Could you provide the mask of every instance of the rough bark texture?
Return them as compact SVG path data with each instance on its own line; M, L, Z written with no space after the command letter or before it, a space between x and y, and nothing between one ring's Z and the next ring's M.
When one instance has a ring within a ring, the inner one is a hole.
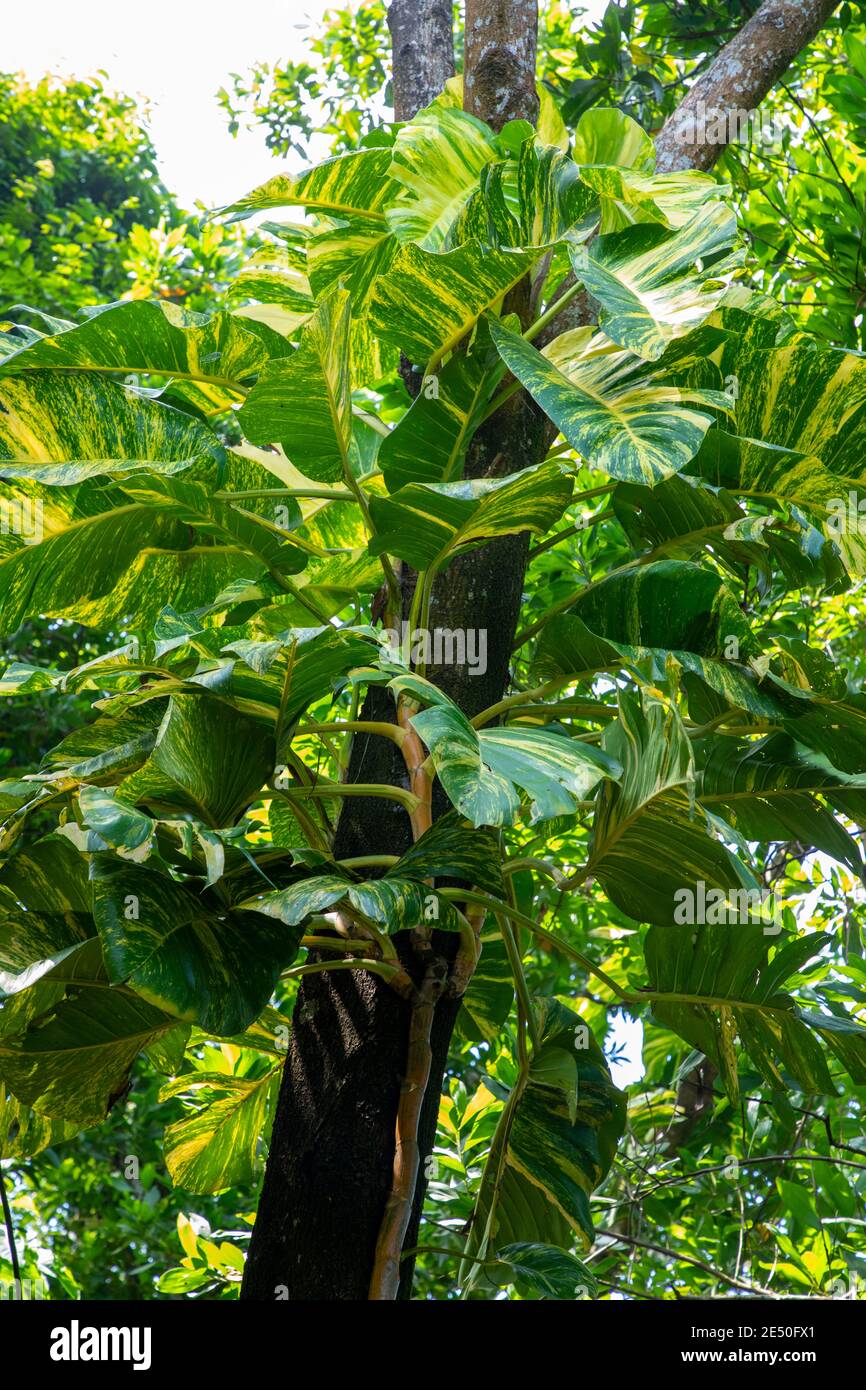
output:
M521 118L536 122L538 111L538 99L535 82L538 11L536 0L466 0L464 48L465 53L464 108L499 131L508 120Z
M442 91L447 80L454 75L454 59L451 0L393 0L388 9L387 17L392 43L392 83L394 114L397 121L410 120L418 110L427 105Z
M838 0L766 0L748 22L723 49L689 91L685 99L668 120L656 141L658 172L689 168L710 169L731 137L713 129L719 116L755 110L801 50L816 36L838 4Z
M359 1301L367 1298L376 1242L390 1188L396 1112L408 1041L409 1005L382 982L359 971L306 977L299 991L264 1183L243 1286L244 1298ZM488 665L482 676L454 666L428 672L470 717L502 696L508 682L510 649L520 609L528 538L501 539L452 563L434 587L430 626L488 629ZM497 128L513 117L533 118L538 110L534 81L537 6L524 0L467 0L465 106ZM712 68L714 99L756 103L829 14L833 4L768 2L741 34ZM404 120L434 97L453 70L449 5L395 0L388 12L394 51L394 91L397 117ZM518 396L482 427L470 445L466 476L501 476L536 463L546 450L547 424L531 401ZM345 801L334 847L338 857L405 850L412 839L407 814L394 803L359 798ZM423 1158L432 1151L440 1091L459 1000L444 996L435 1009L431 1039L432 1065L419 1126L422 1166L404 1249L415 1246L426 1183ZM389 740L359 735L353 745L349 780L407 785L403 757ZM710 166L719 151L686 149L669 133L659 141L661 167ZM388 692L372 689L361 717L393 720L395 707ZM434 950L452 959L457 938L434 932ZM405 1259L399 1297L409 1298L413 1260ZM419 970L408 943L399 947L408 969L418 978ZM438 783L434 788L433 816L446 809ZM404 613L408 611L413 576L404 575ZM526 310L519 294L509 307ZM671 146L680 158L667 163ZM740 52L747 31L754 35Z

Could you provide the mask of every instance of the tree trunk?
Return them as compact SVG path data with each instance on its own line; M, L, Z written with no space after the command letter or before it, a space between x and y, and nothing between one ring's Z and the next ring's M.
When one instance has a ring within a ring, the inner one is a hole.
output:
M261 1300L366 1300L379 1233L391 1186L396 1115L409 1038L410 1006L381 980L358 971L306 977L299 990L266 1171L241 1296ZM487 670L477 676L456 665L427 672L471 716L501 698L508 685L510 653L520 607L527 552L526 535L495 541L452 563L434 586L431 626L487 631ZM534 0L466 0L465 108L499 129L509 118L536 118L535 63L537 8ZM393 43L395 111L405 120L434 97L454 68L449 2L394 0L388 18ZM500 476L537 464L547 448L548 425L531 401L521 393L478 430L465 464L468 477ZM764 58L749 65L756 102L833 8L833 4L770 0L728 47L733 50L751 30ZM356 798L344 802L336 837L336 857L403 852L412 841L408 816L396 803ZM430 1037L432 1060L418 1131L422 1163L403 1249L415 1246L426 1184L425 1159L432 1151L445 1064L460 1000L445 994L436 1005ZM408 785L402 755L389 740L358 735L352 751L349 780ZM680 162L665 163L677 120L675 113L659 140L661 167L710 166L718 151L686 150ZM394 705L389 693L374 687L367 697L363 718L394 719ZM765 33L767 13L793 12L797 40ZM453 956L456 938L434 932L434 950L447 959ZM421 975L410 945L398 940L402 960L417 981ZM410 1296L413 1260L404 1259L398 1297ZM706 77L734 72L724 51ZM438 784L434 789L433 815L441 814L445 806ZM411 596L412 575L403 574L404 606ZM509 307L525 312L525 298L516 292ZM745 99L742 87L730 87L736 99Z
M397 1106L408 1041L410 1006L379 979L357 972L306 977L299 990L258 1215L246 1268L243 1296L258 1299L362 1300L367 1298L377 1238L390 1188ZM471 716L500 698L508 683L510 652L520 608L527 549L525 536L496 542L453 563L435 586L431 606L431 626L487 631L487 670L474 675L459 665L432 669L428 673ZM397 1L388 13L394 48L396 115L408 119L454 69L449 30L443 55L443 5L408 6ZM545 423L533 404L515 400L487 422L469 448L467 476L498 476L537 462L544 448ZM345 802L334 847L337 857L404 851L412 840L406 812L391 802L361 798ZM498 110L486 110L481 89L476 93L474 110L498 126L515 113L534 117L535 32L514 43L517 10L523 18L526 4L494 5L499 54L512 53L510 72L521 97L503 104L497 88ZM431 1039L432 1065L418 1126L422 1159L432 1151L444 1069L460 999L444 995L435 1009ZM349 779L407 785L407 773L400 753L389 741L360 735L354 743ZM378 689L369 692L363 718L394 719L392 696ZM404 1247L415 1243L426 1184L423 1161ZM434 933L434 948L448 958L457 938ZM398 1296L409 1297L413 1261L405 1260ZM399 944L409 972L418 975L409 945ZM440 795L434 795L434 816L447 809ZM527 90L532 91L532 106L520 107ZM408 602L412 577L404 576ZM489 73L492 50L484 48Z
M409 121L418 110L427 105L442 91L447 80L455 74L451 0L392 0L387 16L392 48L392 84L394 115L397 121Z

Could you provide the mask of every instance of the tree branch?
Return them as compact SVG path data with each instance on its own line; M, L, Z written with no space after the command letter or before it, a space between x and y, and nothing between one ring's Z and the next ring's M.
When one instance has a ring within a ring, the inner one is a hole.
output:
M815 38L837 5L839 0L765 0L755 14L720 51L665 124L656 140L657 172L694 168L708 170L730 141L732 130L731 114L754 111L803 48Z

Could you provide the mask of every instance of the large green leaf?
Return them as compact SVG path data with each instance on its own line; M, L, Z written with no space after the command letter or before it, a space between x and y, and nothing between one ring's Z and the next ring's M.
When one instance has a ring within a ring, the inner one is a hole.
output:
M705 208L687 224L673 232L657 225L643 224L597 238L590 247L570 250L574 273L603 307L599 325L610 339L651 362L659 359L672 340L688 334L705 320L725 293L731 272L742 262L742 252L731 252L736 236L736 220L732 211L720 204Z
M400 190L388 176L392 153L387 149L369 149L355 152L327 160L296 178L286 173L275 176L238 201L220 210L224 214L246 216L267 208L298 206L312 212L336 218L350 218L355 215L378 216L384 225L384 208Z
M795 744L787 735L777 733L752 744L724 738L708 744L698 779L698 795L702 804L721 816L745 839L762 842L791 841L820 850L850 867L859 876L863 877L864 867L861 851L831 810L834 792L866 788L866 776L842 773L825 759Z
M762 350L735 351L734 362L738 388L737 425L740 435L816 458L832 473L858 480L863 474L863 449L866 438L866 362L860 354L819 347L805 337L788 346Z
M499 1035L514 1006L514 982L507 951L499 927L482 929L480 940L481 953L467 988L463 996L456 1026L458 1036L473 1042L491 1041Z
M685 561L661 560L611 575L588 587L569 610L594 632L612 642L638 647L692 652L699 656L716 657L732 645L745 656L754 646L748 623L731 591L716 571Z
M386 211L388 225L401 241L411 241L428 251L441 251L445 246L449 230L473 192L478 188L479 175L486 164L496 157L495 136L487 125L459 108L435 102L401 127L393 147L389 173L402 190Z
M302 207L316 216L316 224L306 241L306 270L313 293L318 299L339 284L350 292L352 303L351 353L353 362L375 378L388 369L370 332L364 316L377 278L387 272L399 245L386 220L385 210L401 189L388 173L392 154L388 148L358 151L325 161L297 178L290 175L278 175L226 210L242 217L268 207Z
M297 952L300 934L275 923L262 913L230 911L221 900L191 891L163 874L101 856L93 862L93 909L111 981L126 983L152 1005L220 1036L238 1033L256 1018L270 997L281 970L290 964Z
M194 814L212 827L230 826L260 791L274 770L275 750L272 734L258 723L237 714L219 700L205 694L173 696L156 736L155 746L149 760L121 783L121 794L129 803L143 802L169 814Z
M501 479L476 479L442 484L410 483L398 489L390 498L371 498L370 509L376 532L369 545L373 554L395 554L417 569L440 566L450 555L493 537L529 531L545 533L566 509L573 491L573 480L559 464L538 465Z
M245 301L252 299L279 307L281 330L291 334L314 313L315 304L306 270L306 258L304 254L296 255L293 249L278 243L269 242L255 250L233 281L230 290L231 302L241 304L236 312L245 318L255 313Z
M5 358L0 365L0 374L46 369L84 370L105 373L151 373L210 384L221 389L216 402L240 398L239 384L256 374L270 357L291 351L285 339L261 325L248 326L232 313L218 313L212 316L192 313L170 303L139 300L111 305L90 316L82 325L27 346Z
M455 353L437 376L426 380L414 402L380 446L378 458L389 492L413 482L448 482L459 476L468 445L483 416L489 398L504 373L504 365L490 346L488 334L479 333L467 353Z
M242 909L265 914L293 927L300 926L309 916L328 912L343 902L391 934L431 923L440 929L456 930L457 920L453 908L425 883L401 873L398 865L379 879L353 881L339 873L319 874L299 881L288 888L260 894L241 904Z
M500 1248L495 1268L487 1271L487 1277L499 1286L513 1285L522 1299L535 1297L543 1299L570 1300L580 1297L595 1297L597 1290L595 1279L587 1266L572 1254L554 1246L525 1242L517 1242Z
M34 994L33 1008L25 1013L25 1029L0 1038L0 1076L17 1100L43 1114L81 1126L100 1122L126 1090L131 1066L140 1051L159 1042L177 1026L177 1017L153 1006L126 987L112 987L97 940L91 940L54 966L49 982L57 985L58 995L45 1007L42 980L19 996L26 1009L29 995Z
M594 1239L588 1198L609 1170L625 1121L624 1098L612 1083L602 1051L580 1017L554 999L537 1000L540 1043L532 1055L526 1083L513 1092L503 1111L484 1171L464 1254L484 1260L519 1241L569 1247L576 1236L587 1250ZM483 1282L478 1266L467 1261L460 1274L468 1288Z
M866 572L866 547L861 520L866 508L866 481L863 476L862 451L866 418L863 374L854 354L820 353L810 347L805 354L794 347L754 353L744 359L737 413L740 437L718 430L710 431L689 469L717 486L805 509L814 519L829 543L837 547L848 568L859 574ZM808 389L812 410L797 422L791 421L792 401Z
M573 146L573 157L579 165L608 165L634 169L646 174L651 173L655 162L655 153L652 139L638 123L618 108L599 106L584 113L577 124Z
M526 273L530 261L521 253L489 250L475 239L443 255L425 251L412 243L403 244L386 275L381 276L374 287L370 311L372 327L383 340L404 352L412 361L421 364L452 351L485 311L496 308Z
M789 938L769 936L758 923L740 922L735 925L693 925L654 927L647 936L645 951L651 989L664 994L691 996L691 1000L653 1000L653 1013L662 1022L717 1062L729 1093L735 1101L738 1095L736 1035L771 1087L786 1088L786 1074L806 1093L835 1094L835 1090L818 1036L841 1039L835 1050L854 1077L866 1075L866 1031L849 1020L796 1010L792 997L781 988L824 948L829 938L819 933Z
M490 830L473 828L454 811L440 817L402 856L396 868L396 872L423 880L430 878L457 878L496 896L503 896L504 892L500 861L500 849L496 835Z
M430 888L433 878L455 878L500 896L504 893L498 845L491 832L472 828L452 813L438 819L382 877L360 882L335 869L303 879L285 889L262 894L242 904L296 927L312 914L326 912L343 901L392 933L432 921L440 928L454 929L457 925L453 909Z
M65 950L78 946L94 934L91 918L90 895L85 862L68 841L57 835L50 835L22 849L0 868L0 971L14 975Z
M712 176L693 170L675 171L667 174L647 175L634 170L608 166L581 164L580 180L596 193L601 203L601 232L606 234L618 231L637 222L658 222L678 230L699 215L706 204L719 198L725 191Z
M78 1133L80 1126L74 1123L39 1114L16 1100L0 1081L0 1159L22 1159L31 1158L46 1148L68 1139Z
M273 362L263 371L238 414L247 437L255 444L281 443L287 456L305 475L320 481L334 481L347 471L352 430L349 352L350 298L348 291L336 290L322 301L304 329L301 347L289 357Z
M466 237L474 233L498 247L521 248L534 251L551 248L564 239L577 245L591 235L598 221L598 199L581 180L580 172L572 159L559 148L541 145L531 137L521 145L517 160L493 163L482 172L480 189L468 207L461 230Z
M495 320L490 329L496 346L507 366L572 445L592 465L621 480L651 485L679 471L694 457L713 419L693 407L729 409L728 400L720 392L675 386L661 367L657 370L629 352L621 351L602 334L593 334L591 328L572 330L561 335L542 352Z
M690 743L676 710L649 696L619 692L619 717L605 732L603 748L623 766L621 781L604 783L599 794L585 873L596 877L611 901L635 920L668 925L673 923L682 891L697 893L699 884L726 895L742 889L755 890L759 887L747 868L711 832L705 813L694 804L694 771Z
M173 1182L195 1193L213 1193L254 1180L261 1142L268 1138L269 1123L279 1088L280 1067L273 1067L256 1076L236 1076L199 1072L178 1077L160 1091L160 1101L178 1098L185 1100L191 1109L183 1118L165 1128L165 1160Z
M20 504L35 508L35 536L3 536L0 542L0 630L12 631L30 614L70 616L97 628L121 622L132 616L147 629L163 607L168 593L180 611L206 605L234 580L267 570L292 574L305 566L309 547L256 512L216 499L212 493L225 481L239 488L261 486L265 470L235 455L228 461L215 436L185 415L147 401L133 402L121 388L95 378L55 373L36 373L0 382L0 403L27 392L39 418L0 414L0 447L15 457L18 440L35 456L38 485L7 482L4 490ZM119 457L139 461L134 469L120 470L113 486L105 484L112 465L101 461ZM63 463L88 457L93 461L83 469L89 480L75 483L81 465ZM54 419L71 419L79 405L83 413L79 422L56 427ZM15 473L35 471L30 465L15 464ZM161 467L182 462L185 471L179 477L177 467Z
M177 410L132 394L120 385L89 373L45 371L0 378L0 476L26 478L64 486L81 481L83 477L125 472L142 462L154 471L176 472L202 457L222 461L225 452L216 436L208 427Z
M705 686L719 699L711 715L721 713L726 704L747 711L756 717L784 721L786 713L794 714L790 701L787 708L769 682L762 681L747 665L718 656L705 656L680 648L672 651L662 645L668 639L664 631L655 636L653 645L644 647L609 641L590 629L574 611L559 615L547 623L540 638L532 666L541 680L560 675L586 679L597 671L617 672L623 668L633 671L637 667L645 672L648 664L655 679L664 679L668 673L668 662L671 658L685 670L684 685L691 698L696 686L705 693ZM692 640L701 645L699 628ZM644 572L636 569L635 576Z
M475 730L459 708L427 681L411 676L394 678L392 688L430 706L412 716L411 722L429 750L443 788L456 809L476 826L512 824L521 811L521 792L530 799L530 822L574 814L577 802L586 799L602 778L618 775L616 760L579 741L544 729L500 728Z

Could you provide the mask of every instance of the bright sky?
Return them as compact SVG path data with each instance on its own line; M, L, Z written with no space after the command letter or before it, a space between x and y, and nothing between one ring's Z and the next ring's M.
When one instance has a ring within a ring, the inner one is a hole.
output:
M246 73L257 61L297 60L303 54L306 35L335 0L170 0L149 0L146 6L127 5L120 0L31 0L10 7L3 24L2 67L39 77L47 71L85 77L101 69L108 73L110 85L122 92L147 98L152 108L150 129L166 185L189 208L197 199L212 207L230 203L275 173L280 166L266 148L262 132L240 132L234 140L229 136L225 117L214 96L232 72ZM584 0L583 9L592 19L601 14L607 0Z
M232 72L244 73L256 62L299 57L311 22L318 21L329 0L202 0L149 0L146 6L127 5L119 0L33 0L10 8L4 20L2 67L37 77L48 71L87 77L100 68L108 73L110 85L122 92L146 97L152 106L150 128L166 185L189 207L198 199L211 206L229 203L275 173L279 166L265 146L262 134L241 131L234 140L229 136L225 117L214 96Z

